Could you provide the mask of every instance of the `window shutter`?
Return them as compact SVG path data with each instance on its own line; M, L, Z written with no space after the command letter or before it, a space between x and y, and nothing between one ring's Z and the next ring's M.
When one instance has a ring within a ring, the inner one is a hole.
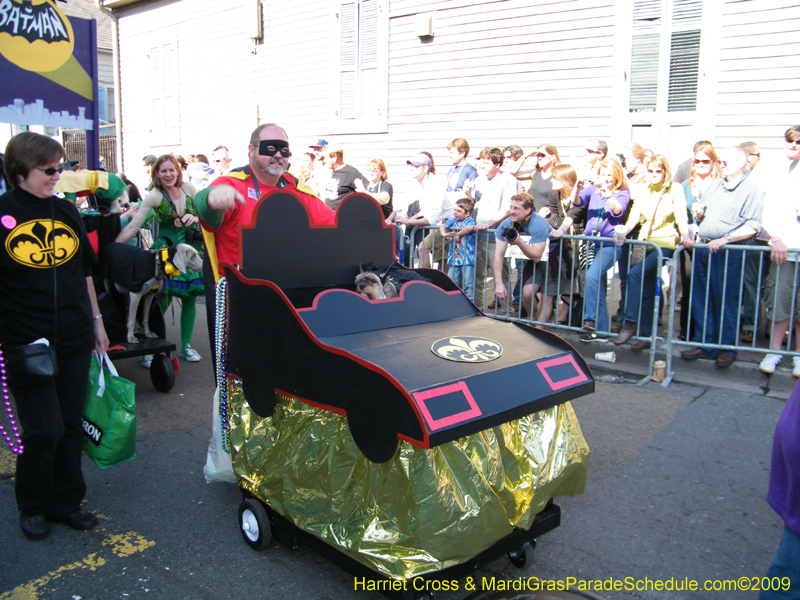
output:
M344 120L351 120L356 118L357 62L358 7L356 2L342 3L339 10L340 29L340 60L339 111L338 118Z
M701 30L693 30L673 33L671 39L668 102L668 112L687 111L692 111L696 110L699 73L699 63Z
M647 29L660 26L661 22L662 4L661 0L637 0L634 2L633 17L633 27L634 31L639 31L643 29Z
M152 121L152 135L154 139L160 140L164 134L164 106L162 81L161 48L158 46L150 49L151 92L151 97L152 109L151 113Z
M677 27L689 24L699 23L702 17L703 4L703 0L673 0L672 25Z
M659 47L660 38L659 34L638 35L633 37L630 77L630 95L629 112L655 111L657 102Z
M164 127L165 143L177 143L179 140L179 125L180 121L177 79L178 75L176 62L177 58L177 53L175 44L170 43L162 46L162 86L164 94Z
M359 81L360 95L359 118L374 118L379 116L378 93L378 73L379 69L378 54L378 29L379 7L378 0L362 0L360 5L359 34Z

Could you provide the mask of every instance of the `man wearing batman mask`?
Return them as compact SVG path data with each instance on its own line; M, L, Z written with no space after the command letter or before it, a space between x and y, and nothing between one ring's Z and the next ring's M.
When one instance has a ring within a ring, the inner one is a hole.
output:
M209 255L217 257L211 264L215 281L219 279L220 265L225 261L237 266L240 262L238 233L240 224L250 224L252 212L259 199L266 193L275 189L296 189L310 216L311 224L333 224L335 213L306 186L299 181L287 171L291 154L286 132L274 122L258 126L251 135L248 153L248 166L234 169L216 179L195 197L195 206L204 231Z
M248 165L230 171L212 181L210 185L195 196L194 203L203 230L206 249L203 264L208 327L211 347L215 347L215 283L219 278L223 261L239 266L239 224L250 224L253 211L259 199L268 192L277 189L294 189L309 213L311 224L334 224L335 213L307 187L288 172L290 153L287 133L275 123L261 124L252 132L248 152ZM214 367L216 373L216 357L212 352Z

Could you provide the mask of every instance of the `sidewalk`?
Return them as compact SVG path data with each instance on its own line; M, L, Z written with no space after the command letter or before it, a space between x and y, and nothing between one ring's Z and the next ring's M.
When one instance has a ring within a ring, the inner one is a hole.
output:
M677 382L710 387L735 389L777 398L788 399L798 380L791 373L791 357L785 357L775 373L770 376L759 371L759 364L765 354L755 352L739 351L737 358L731 366L725 369L717 367L713 360L701 360L689 361L680 357L680 352L686 347L674 348L672 368L674 373L673 382ZM649 351L641 352L632 351L630 345L616 346L610 342L614 335L606 343L598 342L586 343L579 340L580 334L571 331L553 330L576 348L594 371L616 371L632 375L639 379L647 377L649 365ZM616 352L616 361L614 364L594 359L597 353L610 351ZM655 360L665 360L660 344Z

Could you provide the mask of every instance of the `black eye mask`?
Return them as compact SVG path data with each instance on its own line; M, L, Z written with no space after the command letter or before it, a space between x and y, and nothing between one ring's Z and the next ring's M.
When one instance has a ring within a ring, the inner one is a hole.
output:
M259 155L271 157L278 153L284 158L288 158L292 156L288 142L283 140L272 140L269 139L265 140L261 140L259 146Z

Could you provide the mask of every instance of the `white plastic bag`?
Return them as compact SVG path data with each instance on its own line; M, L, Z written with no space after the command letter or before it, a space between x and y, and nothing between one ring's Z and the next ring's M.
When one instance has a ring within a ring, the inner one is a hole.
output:
M212 426L212 436L207 453L207 460L203 470L207 482L221 482L236 483L236 478L232 466L231 454L227 452L223 449L222 438L222 431L219 412L219 387L216 387L213 399Z

